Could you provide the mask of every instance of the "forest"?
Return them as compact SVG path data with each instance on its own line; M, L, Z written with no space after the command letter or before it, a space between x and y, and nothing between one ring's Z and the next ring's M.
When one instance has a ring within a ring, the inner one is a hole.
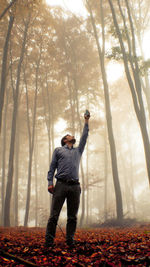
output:
M32 227L45 228L48 220L52 198L47 189L47 176L54 149L61 146L60 139L67 133L74 135L79 143L84 123L84 113L87 108L90 112L89 135L80 165L80 172L81 196L78 217L78 228L85 229L99 227L129 226L131 224L149 225L150 219L149 207L150 201L150 80L150 54L148 45L150 33L150 9L149 0L98 0L84 0L83 2L86 12L84 16L77 14L58 5L50 5L50 1L42 0L0 0L0 152L0 188L1 192L0 201L0 231L3 235L2 240L8 242L9 227ZM65 261L64 266L71 266L80 261L80 266L98 266L95 259L91 265L84 258L84 263L78 258L70 265ZM59 221L60 233L66 222L66 205L64 205ZM89 253L89 247L85 247L86 253L94 258L101 255L95 248ZM148 238L150 231L144 228L143 238ZM84 254L83 247L84 239L78 253ZM146 249L146 254L139 254L150 256L150 250ZM96 236L101 236L101 232L97 232ZM60 266L58 261L53 266ZM36 234L43 235L43 231ZM135 260L131 256L130 261Z

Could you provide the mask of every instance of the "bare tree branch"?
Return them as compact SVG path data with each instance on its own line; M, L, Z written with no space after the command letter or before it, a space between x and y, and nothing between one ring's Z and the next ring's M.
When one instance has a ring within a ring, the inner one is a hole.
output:
M0 20L1 20L10 8L14 5L17 0L12 0L11 2L4 10L1 14L0 16Z

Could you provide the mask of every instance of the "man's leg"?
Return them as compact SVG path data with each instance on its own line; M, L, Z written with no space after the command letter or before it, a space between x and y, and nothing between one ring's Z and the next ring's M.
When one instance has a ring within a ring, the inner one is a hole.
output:
M46 235L45 237L47 246L48 245L52 245L55 236L57 223L59 216L61 210L65 200L66 195L65 190L64 184L57 182L55 187L52 199L51 212L47 225L46 231Z
M77 216L80 200L80 196L81 190L80 185L68 185L67 196L67 218L66 235L67 243L68 245L72 245L74 240L74 235L76 230L77 220Z

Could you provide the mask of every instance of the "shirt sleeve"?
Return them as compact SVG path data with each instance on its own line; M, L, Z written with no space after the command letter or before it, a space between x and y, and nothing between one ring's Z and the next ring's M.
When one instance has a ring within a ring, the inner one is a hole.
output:
M83 130L82 136L81 136L78 148L81 154L83 153L84 149L87 139L89 130L88 123L85 123Z
M53 179L55 171L57 167L57 149L55 149L53 153L52 159L48 173L47 178L48 182L48 186L53 185Z

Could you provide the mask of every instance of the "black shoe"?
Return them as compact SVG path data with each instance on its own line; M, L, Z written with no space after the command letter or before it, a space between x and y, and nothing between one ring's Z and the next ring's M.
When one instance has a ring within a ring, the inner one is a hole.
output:
M55 245L53 241L49 241L49 242L46 241L44 246L47 248L53 248Z
M68 239L66 242L69 247L76 247L74 246L78 243L76 241L72 239Z

